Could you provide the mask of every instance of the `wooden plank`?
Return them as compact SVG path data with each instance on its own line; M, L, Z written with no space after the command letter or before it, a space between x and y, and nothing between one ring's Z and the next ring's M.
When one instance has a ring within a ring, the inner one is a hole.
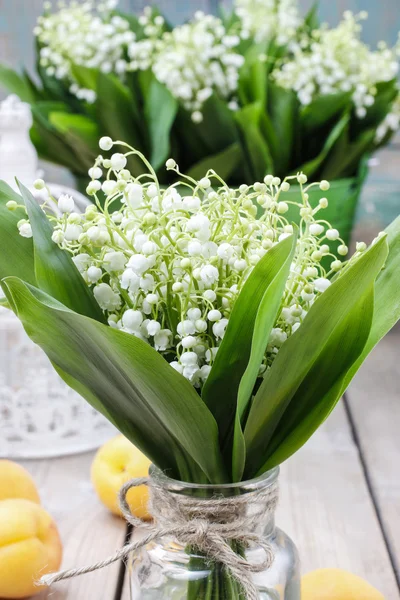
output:
M300 552L303 573L320 568L342 568L363 577L380 590L386 600L399 600L400 596L385 544L363 474L357 449L352 439L343 405L339 405L325 424L302 449L282 467L281 486L281 502L278 510L277 523L295 540Z
M38 486L43 505L54 518L59 528L64 550L63 568L70 568L87 565L105 558L123 545L125 537L126 526L123 520L113 516L99 503L90 481L90 467L93 457L93 453L89 453L70 457L40 461L25 461L24 465L33 476ZM103 570L65 582L61 582L37 596L37 600L85 600L91 598L114 600L119 574L120 565L116 564Z
M371 354L364 367L355 378L348 393L349 405L358 434L362 451L373 490L398 576L400 581L400 479L399 475L400 453L400 375L399 353L400 343L400 328L388 335Z

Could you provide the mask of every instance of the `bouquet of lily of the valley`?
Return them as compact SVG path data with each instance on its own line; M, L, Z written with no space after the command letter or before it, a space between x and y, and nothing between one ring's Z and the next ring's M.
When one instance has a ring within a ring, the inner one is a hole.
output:
M3 183L0 189L0 278L5 300L22 322L29 336L46 352L60 376L115 425L164 472L178 481L217 485L253 479L285 461L302 446L329 415L369 352L400 317L400 219L396 221L369 246L359 243L353 256L342 262L348 250L338 232L325 220L327 181L308 184L304 173L282 179L269 175L263 182L232 188L212 169L197 180L182 174L173 158L167 161L167 169L174 172L177 183L163 190L151 165L133 147L105 138L99 142L105 151L119 144L118 153L97 157L88 189L94 203L79 215L70 197L61 196L57 205L51 197L41 208L23 185L19 196ZM232 584L229 572L219 573L220 599L239 599L241 591ZM299 227L286 220L290 205L282 199L294 182L300 190L290 209L298 212ZM127 167L129 158L142 161L147 172L135 178ZM321 200L313 209L308 200L311 189L317 189ZM201 594L189 587L188 598L211 598L210 589ZM100 188L107 197L103 205L98 198Z
M3 66L0 71L0 82L31 104L34 117L32 137L42 158L64 165L86 184L87 171L95 159L99 135L122 138L149 157L162 182L167 181L162 165L170 154L194 178L209 168L215 168L231 184L252 183L270 173L281 177L303 171L311 180L356 177L365 158L378 147L387 142L399 126L398 45L391 49L382 41L373 52L361 40L361 22L367 14L345 13L343 21L334 29L318 24L315 8L303 19L294 0L235 0L233 13L223 13L219 18L199 12L186 24L172 28L158 11L149 7L138 17L116 11L117 0L106 0L99 4L92 2L64 4L53 14L49 2L34 31L37 47L37 72L40 82L38 87L26 73L20 76ZM130 156L129 167L135 177L144 172L141 162Z

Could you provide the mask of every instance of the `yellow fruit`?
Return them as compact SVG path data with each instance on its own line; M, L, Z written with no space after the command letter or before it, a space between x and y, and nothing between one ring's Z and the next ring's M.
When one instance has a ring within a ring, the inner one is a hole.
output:
M91 476L93 485L100 500L112 512L117 515L121 514L118 503L118 494L124 483L134 478L147 476L150 462L132 443L123 436L119 435L108 442L98 451L92 465ZM131 489L128 493L127 498L132 514L142 519L151 519L147 509L148 493L146 485Z
M38 492L34 482L30 474L20 465L14 462L3 459L0 462L0 501L3 500L13 498L22 498L40 504L40 500Z
M25 598L39 593L43 588L36 586L35 582L44 574L58 570L61 564L62 554L62 547L57 528L51 517L40 505L25 499L7 499L0 502L0 597L6 599L14 599Z
M320 569L307 574L302 579L302 600L384 600L384 596L367 582L361 578L344 570L336 569Z

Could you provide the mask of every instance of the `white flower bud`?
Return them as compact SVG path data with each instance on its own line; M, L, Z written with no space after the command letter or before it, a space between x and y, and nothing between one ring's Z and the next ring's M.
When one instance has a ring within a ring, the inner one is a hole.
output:
M330 183L326 180L322 180L320 183L319 187L322 191L326 191L330 189Z
M74 201L72 196L65 194L63 194L59 197L58 202L58 206L59 210L63 213L70 213L74 211L75 205Z
M247 266L247 263L245 259L236 259L234 263L234 267L237 271L241 272L245 270Z
M93 179L99 179L101 178L103 173L102 172L101 168L100 168L96 166L91 168L90 168L88 172L90 178L91 177Z
M348 248L347 246L343 244L338 247L338 254L342 256L346 256L348 253Z
M104 310L114 310L120 307L121 301L119 295L115 293L109 285L105 283L101 283L93 289L94 295L101 308Z
M214 302L216 299L216 293L212 290L205 290L203 293L203 297L207 300L211 302Z
M197 338L193 336L187 336L182 339L182 347L186 349L193 348L197 343Z
M333 241L337 240L339 237L339 231L336 229L328 229L326 232L326 236L328 240Z
M179 362L175 361L174 361L170 363L169 363L171 367L179 373L182 374L183 372L183 367Z
M206 265L200 269L200 277L203 282L208 286L212 285L218 280L219 276L219 272L217 268L211 265Z
M165 351L170 345L172 332L168 329L162 329L157 333L155 334L154 339L154 346L157 351Z
M120 153L116 153L111 156L111 166L115 171L119 171L123 169L126 166L127 162L126 156Z
M97 283L99 279L100 279L102 275L102 270L98 267L92 266L87 270L86 277L88 282L91 283Z
M101 138L100 137L99 144L100 149L107 151L111 149L113 145L113 142L111 138L107 136L105 136Z
M209 180L206 176L199 181L199 186L204 189L208 189L211 185L210 178Z
M58 229L54 231L52 235L52 241L56 243L56 244L60 244L64 241L65 237L64 233L62 230Z
M159 333L161 329L161 325L158 321L152 320L147 324L147 331L150 336L154 336L158 333Z
M221 339L224 337L227 325L228 325L228 319L224 318L213 324L212 328L213 332L216 337Z
M308 178L307 177L304 173L301 173L297 175L297 179L298 183L303 185L307 182Z
M219 321L222 317L221 311L214 309L210 311L209 311L207 316L208 320L212 322Z
M77 241L79 238L83 230L81 226L76 224L72 224L68 223L65 229L65 240L70 241Z
M41 190L45 188L45 183L43 179L36 179L33 184L33 187L37 190Z
M122 315L122 322L123 326L130 330L134 331L138 331L143 321L143 314L138 310L129 309Z
M327 198L321 198L319 201L319 206L324 209L328 207L328 202Z
M172 291L175 293L179 293L183 291L183 286L181 282L175 282L172 286Z
M284 193L285 192L289 191L290 187L290 183L286 181L281 184L281 189Z
M321 235L324 231L324 227L321 225L317 223L314 223L310 225L309 230L311 234L312 235L316 236Z
M117 271L121 271L125 268L126 260L125 256L122 252L116 251L118 252L109 252L104 255L104 264L106 269L110 272Z
M316 290L322 293L323 292L331 285L331 283L328 279L324 278L319 278L314 281L314 285Z
M208 327L207 323L205 320L201 319L197 319L195 322L195 328L197 332L202 333L206 331Z
M193 365L197 365L198 363L198 357L196 353L194 352L186 352L184 353L183 353L180 359L181 364L185 366Z
M278 214L285 214L289 209L288 203L281 201L279 203L278 201L277 210Z
M177 165L175 160L171 158L166 161L166 166L167 170L171 170L175 169Z
M125 190L127 194L127 202L130 208L134 210L138 208L142 205L143 199L143 189L141 185L136 183L129 183Z
M117 190L117 182L113 180L107 180L102 183L102 189L106 196L112 196Z
M201 310L198 308L192 308L187 311L187 317L192 321L196 321L196 320L201 318Z
M72 258L73 261L79 272L83 273L88 267L91 261L91 259L89 255L85 253L81 253Z
M158 295L154 293L150 293L152 294L148 294L145 299L150 305L156 305L159 299Z

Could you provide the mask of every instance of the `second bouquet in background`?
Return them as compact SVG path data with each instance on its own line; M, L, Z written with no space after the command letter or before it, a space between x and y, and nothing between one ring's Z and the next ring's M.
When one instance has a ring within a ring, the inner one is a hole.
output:
M97 140L102 135L125 140L148 156L162 183L173 182L161 168L168 156L173 156L190 176L198 178L209 168L215 168L230 185L260 181L270 172L280 177L302 171L312 181L327 179L333 182L327 219L340 230L347 243L350 235L356 205L366 172L365 163L370 154L387 142L400 125L400 100L397 78L399 67L399 45L392 48L382 41L374 51L361 41L362 20L368 15L346 12L341 23L334 28L319 24L314 9L303 19L294 0L236 0L233 11L216 17L199 12L187 23L173 28L156 9L148 7L139 17L118 12L116 0L109 0L102 3L64 4L54 14L47 3L34 32L37 46L37 71L42 85L37 86L26 73L19 75L4 67L0 69L1 83L31 104L34 117L32 137L41 156L69 168L84 189L88 182L87 172L97 155ZM143 173L143 165L133 155L127 164L135 177Z

